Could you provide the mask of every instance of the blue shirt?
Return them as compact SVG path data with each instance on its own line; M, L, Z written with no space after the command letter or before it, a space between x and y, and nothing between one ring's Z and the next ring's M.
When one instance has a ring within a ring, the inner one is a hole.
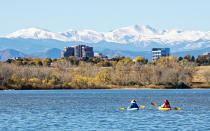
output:
M131 108L139 108L137 104L136 103L132 103L130 107Z

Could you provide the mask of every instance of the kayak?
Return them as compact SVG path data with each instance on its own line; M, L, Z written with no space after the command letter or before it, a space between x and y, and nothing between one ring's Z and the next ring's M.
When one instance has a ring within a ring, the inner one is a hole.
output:
M139 108L129 108L128 106L127 110L139 110Z
M166 108L158 107L158 109L164 111L168 111L172 109L170 108Z
M159 110L168 111L172 109L170 108L166 108L158 107Z

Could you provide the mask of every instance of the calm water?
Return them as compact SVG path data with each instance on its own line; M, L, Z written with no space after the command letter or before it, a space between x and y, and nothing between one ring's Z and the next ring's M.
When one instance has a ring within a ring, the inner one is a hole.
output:
M139 90L47 90L15 91L0 91L0 131L9 130L13 131L24 130L28 131L33 130L55 131L72 130L105 130L103 131L112 130L160 130L162 129L167 130L210 130L210 90L143 90ZM151 101L161 105L164 99L168 99L172 107L181 107L180 111L173 110L165 112L157 110L157 107L150 105ZM145 105L145 108L138 111L133 111L119 110L120 107L127 107L132 99L136 99L139 105Z

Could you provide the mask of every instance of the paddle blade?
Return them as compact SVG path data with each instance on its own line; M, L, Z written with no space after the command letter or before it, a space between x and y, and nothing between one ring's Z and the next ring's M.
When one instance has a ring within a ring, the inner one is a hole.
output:
M156 106L157 104L153 102L151 102L151 105Z
M146 106L139 106L139 108L144 108Z
M124 110L126 108L120 108L120 110Z
M177 107L174 107L175 110L180 110L182 108Z

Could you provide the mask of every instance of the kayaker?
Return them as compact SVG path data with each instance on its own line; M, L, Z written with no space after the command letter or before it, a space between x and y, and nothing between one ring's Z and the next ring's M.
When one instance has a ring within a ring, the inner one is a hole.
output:
M161 105L162 108L171 108L169 103L167 99L166 101L165 99L164 104Z
M128 108L139 108L139 107L136 102L136 100L132 100L131 103L130 107Z

